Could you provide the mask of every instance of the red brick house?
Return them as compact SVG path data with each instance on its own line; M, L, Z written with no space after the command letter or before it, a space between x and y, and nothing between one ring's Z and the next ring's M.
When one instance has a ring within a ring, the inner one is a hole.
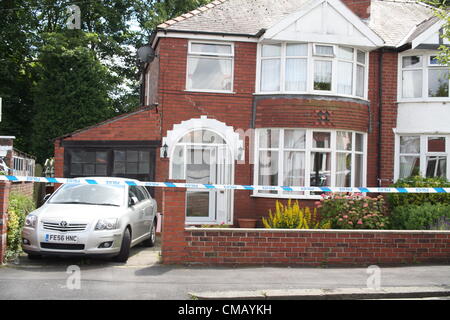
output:
M444 42L439 36L443 25L426 5L406 0L217 0L203 7L161 24L149 39L157 57L146 66L142 77L146 107L57 139L55 143L55 176L127 176L149 181L185 180L189 182L218 184L352 187L389 185L396 179L414 174L450 177L450 163L447 159L450 148L450 120L448 67L440 65L435 58L438 46ZM186 198L186 224L236 223L238 217L258 217L266 215L277 199L298 199L307 205L321 196L313 193L188 190ZM161 190L155 190L157 200L161 203Z

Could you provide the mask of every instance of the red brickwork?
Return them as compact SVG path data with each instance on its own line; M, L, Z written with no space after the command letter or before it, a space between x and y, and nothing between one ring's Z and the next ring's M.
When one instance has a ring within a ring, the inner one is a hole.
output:
M16 182L11 184L11 192L14 192L22 194L33 199L34 185L34 183L30 182Z
M339 266L360 266L373 264L384 265L395 265L421 263L450 263L450 231L379 231L357 230L301 230L235 229L207 229L185 228L185 189L166 188L163 192L162 258L164 264L227 264L236 265L241 264L258 265Z
M357 15L361 18L364 19L369 18L370 14L370 10L371 0L340 0L350 9Z
M185 211L186 193L184 188L169 188L164 190L162 197L163 208L162 227L162 241L161 252L163 263L183 263L187 257L185 249L187 245L187 243L183 234L180 230L184 230L185 224ZM173 180L170 182L185 182L183 181L179 181Z
M183 232L187 247L182 250L185 255L184 262L202 264L252 264L271 265L330 266L360 266L373 264L384 265L390 264L395 265L421 263L450 263L450 232L439 232L357 231L315 231L307 230L283 231L255 229L211 230L202 229L197 231L191 229Z

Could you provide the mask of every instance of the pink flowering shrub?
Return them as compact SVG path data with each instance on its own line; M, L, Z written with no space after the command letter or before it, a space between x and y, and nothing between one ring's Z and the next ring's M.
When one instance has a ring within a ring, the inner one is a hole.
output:
M334 229L388 229L389 219L385 215L385 206L383 197L379 196L375 198L368 197L361 194L346 195L338 194L323 194L321 200L316 202L316 207L319 209L321 218L330 221Z

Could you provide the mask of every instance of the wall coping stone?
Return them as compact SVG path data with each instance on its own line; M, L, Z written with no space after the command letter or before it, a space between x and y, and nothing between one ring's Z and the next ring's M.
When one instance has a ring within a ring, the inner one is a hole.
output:
M391 234L399 233L408 234L450 234L450 230L372 230L364 229L360 230L348 229L279 229L239 228L205 228L187 227L184 231L193 232L228 232L249 232L270 233L277 232L284 233L282 232L299 233L369 233L378 234L382 233Z

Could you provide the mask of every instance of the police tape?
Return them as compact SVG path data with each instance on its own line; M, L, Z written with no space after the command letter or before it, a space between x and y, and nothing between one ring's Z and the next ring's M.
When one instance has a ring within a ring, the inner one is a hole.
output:
M67 184L109 185L119 185L140 186L151 187L174 188L199 189L214 190L236 190L259 191L273 191L296 192L303 192L308 191L312 192L333 193L450 193L450 188L404 188L382 187L316 187L294 186L271 186L249 185L204 184L188 183L158 182L146 182L135 180L108 178L63 178L41 177L18 176L0 175L0 181L23 182L48 183Z

